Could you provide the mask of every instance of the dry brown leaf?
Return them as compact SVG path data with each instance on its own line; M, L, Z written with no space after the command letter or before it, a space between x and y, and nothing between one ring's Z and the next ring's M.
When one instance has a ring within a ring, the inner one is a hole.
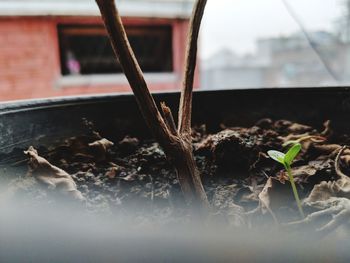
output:
M88 144L89 147L97 161L104 161L106 158L107 152L114 144L114 143L104 138L101 139Z
M279 136L278 139L280 139L284 144L292 141L300 143L302 146L303 152L307 152L312 145L325 142L326 140L326 138L321 136L315 135L310 135L309 133L306 133L297 135L293 134L290 134L286 136Z
M336 193L338 190L337 182L328 182L324 181L320 183L316 185L315 185L313 189L309 195L305 200L305 203L311 203L319 201L324 201L329 199L334 196L336 196Z
M38 182L46 186L50 189L55 189L73 198L81 201L86 200L78 189L72 177L68 173L61 169L51 164L44 158L38 155L38 151L31 146L28 150L23 153L29 156L29 165L30 169L29 171L29 175L33 176Z
M307 199L304 202L311 203L319 201L324 201L334 197L346 198L350 198L350 178L343 173L340 168L340 161L342 158L342 154L346 152L347 148L343 147L339 152L335 161L335 168L336 172L339 177L339 179L335 181L327 181L329 182L324 181L314 187Z
M322 225L317 227L317 232L324 236L336 231L340 226L348 223L350 218L350 178L341 171L340 166L341 155L347 150L347 147L342 147L338 153L335 162L335 170L340 179L333 181L324 181L314 186L313 190L308 197L304 200L304 204L317 210L319 210L310 214L305 218L299 221L289 223L287 226L307 226L311 224L317 224L318 221L326 216L331 216L331 220Z
M292 133L303 133L309 131L311 131L313 128L310 126L297 123L294 123L294 122L288 127L288 131Z
M310 165L302 165L304 166L293 167L292 169L292 173L294 177L307 177L315 175L318 170L314 167Z
M338 154L335 161L335 170L339 178L338 180L334 181L323 181L316 185L315 185L313 189L309 195L305 200L306 203L311 203L320 201L324 201L334 197L350 198L350 178L343 173L340 168L340 160L342 160L342 154L346 153L348 149L344 147L338 150ZM314 167L318 167L316 161L311 162ZM329 166L329 161L327 165Z
M312 131L313 129L312 127L305 125L293 122L286 120L278 120L273 125L275 129L284 131L290 133L296 134L300 134Z
M348 177L342 177L336 181L330 181L328 182L324 181L319 184L315 185L313 189L308 197L305 201L307 203L311 203L319 201L325 201L333 197L337 197L346 198L350 199L350 178Z
M335 177L331 171L333 166L333 162L332 160L327 158L327 159L323 160L323 159L312 161L310 161L307 165L297 166L292 168L292 173L295 178L296 182L302 182L306 183L307 182L313 185L320 183L322 181L326 180L330 180Z
M114 145L114 143L104 138L101 139L96 141L92 143L89 143L89 147L93 148L96 147L103 149L105 151L110 148L110 147Z

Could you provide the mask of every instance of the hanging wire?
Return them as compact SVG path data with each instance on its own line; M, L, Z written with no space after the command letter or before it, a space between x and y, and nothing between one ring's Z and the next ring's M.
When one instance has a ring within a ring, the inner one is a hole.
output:
M293 19L298 25L299 27L306 39L311 48L315 53L324 67L327 72L334 81L339 82L339 79L337 75L333 70L326 59L325 59L323 55L317 47L316 43L313 41L303 24L296 13L288 2L287 0L282 0L283 3L288 12Z

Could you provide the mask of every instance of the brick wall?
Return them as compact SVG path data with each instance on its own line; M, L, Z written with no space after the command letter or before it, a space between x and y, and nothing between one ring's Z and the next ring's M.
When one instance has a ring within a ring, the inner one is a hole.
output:
M57 84L61 78L57 29L57 24L68 23L100 23L99 18L67 18L33 17L14 17L10 18L0 18L0 101L19 99L37 98L57 96L102 93L130 91L129 87L125 84L119 85L97 85L86 87L82 86L60 87ZM161 20L147 19L126 19L125 24L140 23L170 23L173 25L174 67L175 72L179 75L178 82L174 83L164 83L150 84L151 90L171 90L176 89L181 86L181 73L184 60L183 58L185 51L185 42L188 25L188 21L178 20L171 21L165 19ZM198 75L196 78L196 86L198 86Z
M51 94L53 85L53 81L59 77L59 62L57 59L56 49L57 45L55 35L55 27L53 22L41 19L18 19L0 20L0 80L1 100L47 96Z

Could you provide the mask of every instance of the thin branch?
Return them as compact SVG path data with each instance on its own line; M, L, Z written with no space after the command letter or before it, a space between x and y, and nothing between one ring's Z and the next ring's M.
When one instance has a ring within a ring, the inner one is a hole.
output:
M164 119L168 127L172 134L176 136L178 135L177 133L176 126L171 110L166 104L165 102L161 102L161 108L163 113Z
M169 132L163 119L150 93L146 83L141 69L136 59L127 37L126 33L116 6L114 0L96 0L98 5L106 28L115 54L118 58L120 63L134 93L139 107L147 124L151 131L161 144L169 139Z
M195 4L193 12L190 23L190 27L188 36L188 40L186 54L185 70L182 90L181 95L179 111L179 116L178 129L179 133L190 137L191 131L191 126L192 104L192 97L194 78L195 71L197 59L198 35L199 35L200 27L206 4L208 0L197 0Z

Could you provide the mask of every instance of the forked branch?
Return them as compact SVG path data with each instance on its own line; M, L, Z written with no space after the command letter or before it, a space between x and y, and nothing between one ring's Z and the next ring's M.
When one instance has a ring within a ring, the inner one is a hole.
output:
M156 105L144 79L143 74L133 52L117 9L114 0L96 0L98 5L114 51L122 67L136 98L138 105L149 128L162 147L163 147L168 158L175 166L184 196L189 204L193 204L197 203L202 208L208 209L209 204L195 162L192 151L191 132L191 113L192 95L194 72L196 60L197 42L200 24L206 1L201 0L197 0L191 21L191 27L189 35L189 40L186 63L186 70L183 94L181 100L181 107L180 111L182 117L183 129L179 129L183 134L178 133L170 108L163 104L161 105L164 116L164 120Z

